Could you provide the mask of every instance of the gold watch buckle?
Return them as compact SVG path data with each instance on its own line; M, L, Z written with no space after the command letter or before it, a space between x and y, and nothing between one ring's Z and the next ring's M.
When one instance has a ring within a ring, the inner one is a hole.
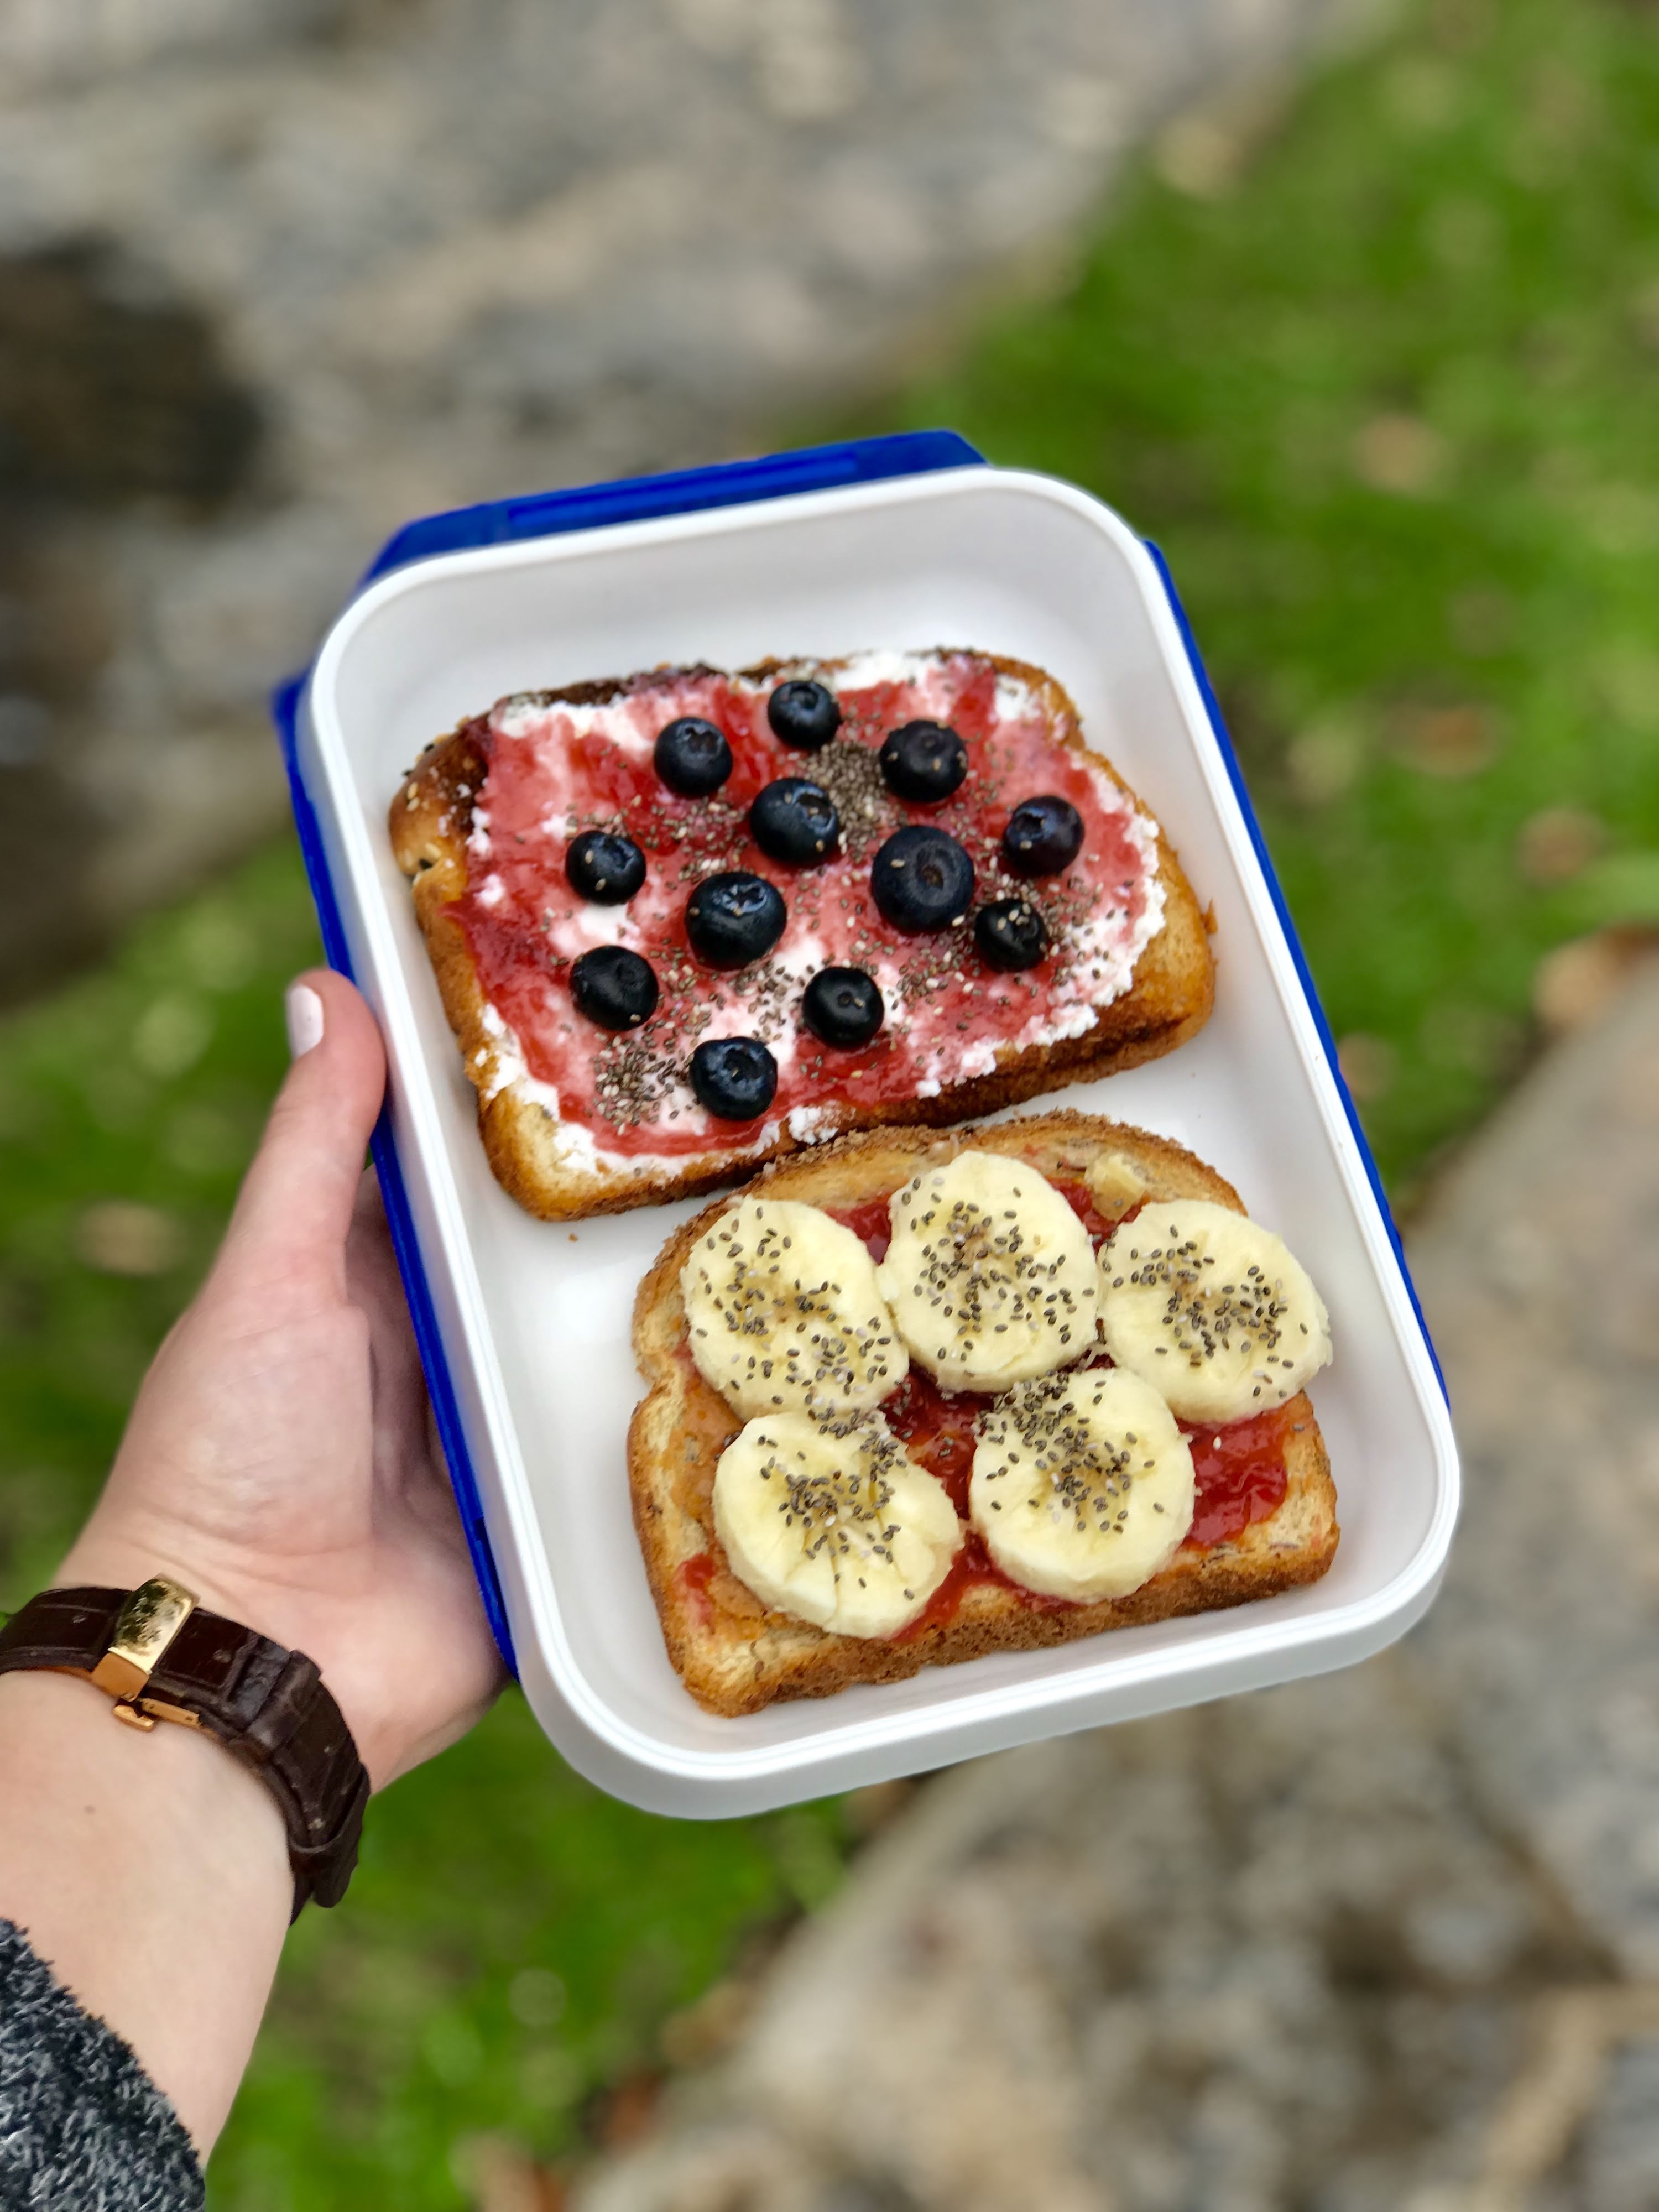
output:
M109 1648L89 1675L93 1684L114 1699L113 1716L125 1725L144 1731L153 1729L157 1718L196 1726L198 1717L182 1708L143 1694L151 1676L197 1604L194 1595L170 1577L157 1575L133 1591L124 1601Z

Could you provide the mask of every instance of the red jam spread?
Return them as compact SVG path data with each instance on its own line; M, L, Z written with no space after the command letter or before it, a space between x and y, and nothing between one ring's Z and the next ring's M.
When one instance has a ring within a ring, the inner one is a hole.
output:
M699 1624L706 1628L711 1622L713 1609L709 1595L709 1582L717 1570L718 1563L713 1554L704 1553L683 1562L678 1571L680 1580L690 1598Z
M832 1218L851 1229L865 1244L878 1266L884 1259L891 1237L890 1200L885 1196L851 1207L831 1207L824 1209Z
M1291 1418L1287 1406L1222 1425L1197 1426L1182 1420L1176 1424L1188 1439L1195 1469L1196 1505L1194 1522L1185 1542L1189 1548L1206 1548L1238 1534L1249 1524L1269 1517L1285 1499L1288 1480L1285 1460Z
M797 1139L830 1134L850 1108L927 1096L994 1069L998 1048L1029 1048L1081 1036L1131 984L1136 959L1163 923L1155 827L1099 763L1059 740L1072 732L1042 690L967 652L868 655L815 672L834 690L843 717L838 735L819 751L790 750L772 733L766 710L773 681L684 670L633 679L602 704L573 704L520 694L463 729L486 763L468 839L468 890L447 910L465 935L488 1012L494 1063L477 1069L485 1096L517 1083L563 1125L580 1125L601 1155L667 1157L763 1146L786 1122ZM943 930L908 936L882 918L872 901L871 860L886 837L908 823L934 823L961 842L975 866L973 908L1018 895L1042 914L1049 949L1035 968L1008 974L987 966L974 945L973 911ZM771 951L732 973L702 964L688 943L684 909L700 880L730 869L763 876L784 896L788 920ZM766 858L748 832L747 810L763 786L782 776L802 776L828 789L841 817L840 847L821 865L795 867ZM733 1036L758 1038L776 1060L777 1091L765 1113L744 1122L716 1118L692 1094L687 1068L697 1044ZM902 802L885 786L876 755L885 735L914 719L944 723L964 741L969 772L957 790L936 805ZM575 1011L569 974L583 953L619 945L649 961L660 992L656 1011L641 1025L613 1033ZM879 986L886 1019L870 1043L841 1050L824 1045L801 1023L805 985L826 966L862 968ZM1064 871L1032 881L1006 871L1000 841L1012 809L1044 793L1067 799L1083 819L1082 850ZM665 724L684 715L712 720L730 742L732 773L710 797L678 796L655 773L653 744ZM592 829L625 834L646 855L645 883L624 904L589 903L566 879L571 842Z
M1053 1188L1066 1200L1082 1223L1097 1249L1120 1226L1135 1218L1141 1209L1139 1204L1128 1206L1111 1220L1099 1212L1093 1194L1085 1182L1048 1177Z
M905 1442L911 1456L934 1475L945 1488L959 1516L966 1521L969 1509L969 1485L975 1444L975 1421L988 1401L978 1394L943 1393L925 1370L913 1365L906 1380L882 1405L881 1410L895 1433Z

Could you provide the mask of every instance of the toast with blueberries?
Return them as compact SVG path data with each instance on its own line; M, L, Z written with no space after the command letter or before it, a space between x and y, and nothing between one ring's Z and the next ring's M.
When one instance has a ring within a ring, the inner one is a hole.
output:
M1204 916L1163 830L1106 761L1087 745L1063 688L1039 668L975 651L941 649L764 664L733 674L696 665L507 697L428 748L392 801L390 830L477 1102L482 1135L496 1178L534 1215L572 1219L703 1192L843 1133L894 1124L946 1125L1164 1054L1198 1031L1212 1006L1212 964Z

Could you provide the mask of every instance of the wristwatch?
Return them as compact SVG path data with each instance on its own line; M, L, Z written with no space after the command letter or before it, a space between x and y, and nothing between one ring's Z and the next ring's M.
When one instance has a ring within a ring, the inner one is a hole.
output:
M343 1897L356 1863L370 1782L343 1717L311 1659L198 1606L191 1593L167 1577L155 1577L131 1592L98 1588L52 1589L37 1595L0 1626L0 1672L37 1669L81 1675L113 1698L113 1717L132 1728L149 1731L160 1721L194 1727L210 1734L265 1781L283 1813L295 1886L295 1918L309 1899L330 1907Z

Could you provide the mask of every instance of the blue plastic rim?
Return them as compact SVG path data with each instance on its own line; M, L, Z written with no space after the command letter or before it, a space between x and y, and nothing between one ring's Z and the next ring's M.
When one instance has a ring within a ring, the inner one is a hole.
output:
M452 552L986 464L984 456L957 432L933 429L816 447L686 471L557 490L450 510L410 522L390 538L365 572L359 589L395 568ZM489 1624L506 1665L516 1673L510 1629L446 1352L443 1346L387 1114L382 1113L370 1144L441 1441ZM1340 1071L1330 1032L1230 738L1166 562L1157 545L1146 541L1157 568L1383 1222L1443 1395L1446 1388L1374 1159ZM319 824L299 768L296 726L308 669L276 689L270 705L288 773L296 830L329 966L351 979L354 972Z
M984 455L953 430L933 429L826 445L649 477L620 480L463 507L413 521L392 535L364 574L364 584L399 566L439 554L872 483L986 462Z
M391 1130L389 1112L384 1107L371 1137L370 1148L441 1446L489 1623L502 1659L511 1672L518 1672L499 1577L489 1543L477 1486L413 1223L407 1189ZM317 818L301 774L297 755L297 717L307 678L303 675L288 681L272 695L271 708L287 770L295 827L328 966L351 980L356 980Z

